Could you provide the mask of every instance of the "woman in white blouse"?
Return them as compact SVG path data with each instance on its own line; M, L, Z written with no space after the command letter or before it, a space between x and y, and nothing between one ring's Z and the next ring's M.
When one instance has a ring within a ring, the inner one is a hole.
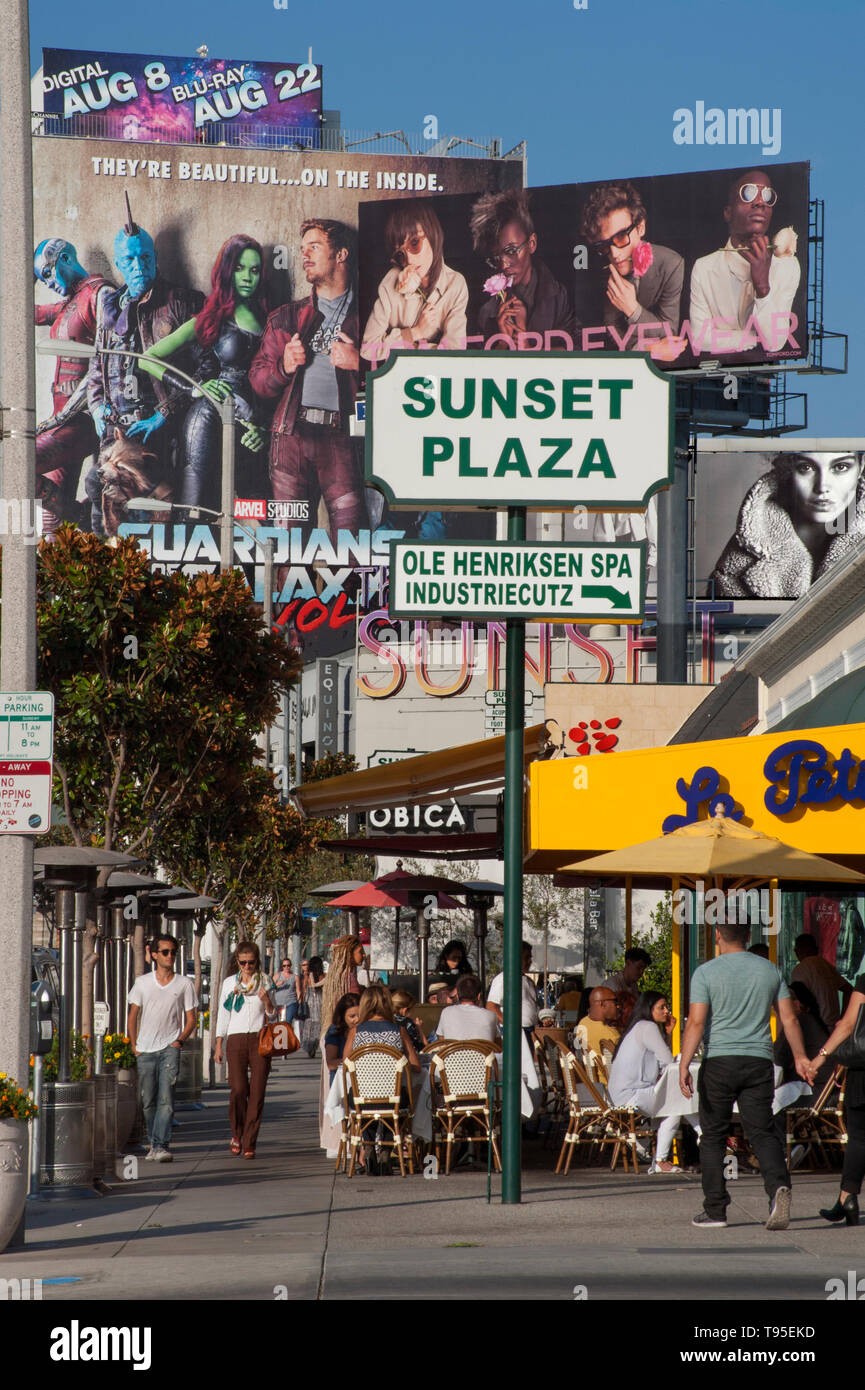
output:
M663 1068L674 1061L668 1039L676 1023L663 994L650 990L641 993L615 1051L609 1075L608 1092L614 1105L637 1109L651 1118L656 1101L654 1088ZM657 1133L655 1156L650 1171L654 1173L675 1173L681 1171L669 1159L673 1139L679 1128L681 1116L667 1116L661 1120Z
M240 941L236 947L228 966L228 975L223 985L218 1010L214 1059L218 1065L223 1061L223 1041L225 1037L230 1089L229 1116L232 1133L230 1152L253 1160L262 1117L265 1093L271 1058L258 1055L258 1039L261 1028L276 1013L272 983L262 971L258 945L249 941Z

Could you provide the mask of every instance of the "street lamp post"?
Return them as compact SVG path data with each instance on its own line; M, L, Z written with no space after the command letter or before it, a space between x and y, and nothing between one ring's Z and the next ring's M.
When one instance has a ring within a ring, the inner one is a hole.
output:
M235 446L235 423L233 398L230 394L218 407L222 429L221 472L221 511L210 513L221 518L220 533L220 568L223 573L231 570L233 563L233 521L235 476L234 456ZM144 354L123 348L99 348L91 344L68 341L56 342L47 340L36 345L36 351L39 355L70 357L93 358L100 354L117 355L143 361L153 361ZM160 363L166 372L173 373L193 389L194 396L207 398L199 382L171 363ZM158 510L166 510L164 503Z
M0 142L3 152L2 213L0 220L0 256L3 268L3 289L0 301L0 374L4 399L2 418L2 496L22 508L35 498L35 366L33 348L32 244L33 239L28 0L12 0L3 6L3 41L0 45ZM0 1070L26 1086L28 1069L33 886L33 841L30 835L0 834L0 958ZM0 645L0 688L10 692L36 689L36 551L22 524L3 537L3 606ZM27 1165L24 1126L17 1126L16 1134L4 1133L0 1148L0 1171L17 1176L0 1187L0 1252L6 1247L21 1222L26 1200Z

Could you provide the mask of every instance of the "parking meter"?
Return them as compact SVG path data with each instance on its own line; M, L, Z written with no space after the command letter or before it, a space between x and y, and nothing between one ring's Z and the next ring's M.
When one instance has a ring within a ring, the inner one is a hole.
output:
M51 994L47 986L42 982L36 982L31 986L30 1009L30 1051L33 1056L44 1056L51 1052L54 1034Z

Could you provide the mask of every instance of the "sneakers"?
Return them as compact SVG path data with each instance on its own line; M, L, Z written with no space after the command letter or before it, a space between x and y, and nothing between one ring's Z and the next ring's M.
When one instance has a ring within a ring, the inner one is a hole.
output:
M145 1161L153 1161L159 1163L164 1163L173 1161L173 1156L165 1147L152 1146L145 1156Z
M659 1160L655 1159L647 1171L649 1175L659 1174L670 1175L680 1175L682 1171L679 1166L667 1160Z
M791 1189L783 1186L777 1189L772 1203L769 1217L764 1228L769 1231L784 1230L789 1226L791 1209Z
M719 1219L710 1216L703 1208L692 1221L692 1226L700 1228L705 1228L726 1227L728 1223L726 1217Z

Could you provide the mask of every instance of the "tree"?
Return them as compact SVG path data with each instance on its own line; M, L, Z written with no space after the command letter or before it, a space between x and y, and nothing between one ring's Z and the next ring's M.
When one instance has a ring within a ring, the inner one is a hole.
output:
M305 820L293 805L282 803L270 776L262 767L250 771L229 797L217 800L191 817L179 811L166 827L162 862L175 880L217 899L213 912L217 951L211 966L211 988L214 996L219 991L227 958L225 947L232 933L253 935L264 916L272 923L284 923L303 907L311 889L346 871L338 852L321 850L321 841L341 839L345 834L340 821L324 819ZM354 769L354 760L342 755L319 760L304 771L305 780L316 780ZM349 875L372 876L372 861L363 855L349 859ZM272 938L279 934L278 928L271 928Z
M577 894L573 889L562 888L555 885L552 875L530 874L523 878L523 916L526 939L531 940L534 931L539 949L534 955L533 970L543 972L547 946L556 944L551 940L551 932L556 928L564 928L573 924L573 938L575 942L581 937L583 920L582 893Z
M632 932L632 947L645 949L652 958L652 965L646 968L640 980L640 990L655 990L664 995L668 1002L672 1005L672 895L668 890L650 914L652 929L644 933L637 931ZM606 967L608 975L621 970L624 964L624 949L611 961L607 962Z
M52 543L40 544L37 575L37 632L39 683L55 695L55 777L66 820L66 835L78 846L96 844L168 863L170 841L182 825L191 831L199 817L225 825L242 807L248 811L263 783L255 778L258 731L276 716L280 690L295 682L300 663L281 637L263 630L259 610L241 573L189 576L158 573L133 539L107 542L71 527L61 527ZM90 1024L96 927L88 925L82 994L85 1032Z

